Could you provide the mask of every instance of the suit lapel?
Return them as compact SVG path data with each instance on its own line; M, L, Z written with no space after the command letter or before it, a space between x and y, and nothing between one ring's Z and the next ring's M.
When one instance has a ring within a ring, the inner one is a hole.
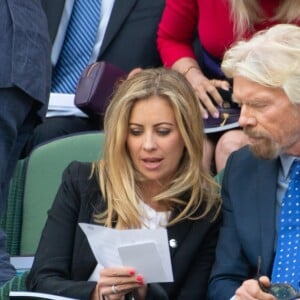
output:
M42 0L42 4L46 14L48 22L48 28L51 42L53 44L60 24L61 18L65 3L65 0Z
M260 222L261 242L262 249L261 250L262 256L262 260L261 271L269 274L272 264L274 251L274 247L276 232L276 213L277 191L278 166L279 160L273 160L267 161L267 159L264 163L260 163L258 169L257 183L258 189L257 197L259 211L258 212L258 222Z
M101 56L103 52L104 52L116 35L122 26L126 19L130 13L134 8L135 5L138 0L115 0L115 1L111 14L110 18L105 34L102 45L100 51L99 56Z

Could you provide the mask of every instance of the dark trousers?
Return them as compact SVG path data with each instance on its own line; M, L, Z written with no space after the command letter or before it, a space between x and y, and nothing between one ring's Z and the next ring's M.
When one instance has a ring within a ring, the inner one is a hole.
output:
M28 156L33 149L37 146L50 141L57 138L80 132L91 131L95 131L100 129L102 125L100 120L93 120L89 118L86 118L74 116L62 116L58 117L45 118L45 121L37 126L28 140L22 152L22 157Z
M7 194L9 183L21 151L39 119L34 108L35 102L31 97L18 88L2 88L0 91L0 169L0 216L1 216L5 207ZM9 256L6 251L6 236L2 229L0 231L0 285L12 278L15 274L15 269L9 264Z

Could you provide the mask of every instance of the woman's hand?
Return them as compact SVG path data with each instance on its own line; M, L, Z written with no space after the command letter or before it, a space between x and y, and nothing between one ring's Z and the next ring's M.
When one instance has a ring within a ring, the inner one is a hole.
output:
M198 96L202 113L203 118L208 118L209 114L217 119L219 116L218 107L222 106L223 100L217 89L220 88L228 91L230 87L229 83L225 80L216 80L218 79L209 80L202 72L196 60L188 57L185 57L178 60L172 65L172 69L176 70L184 74L187 79L193 87L197 96Z
M192 68L186 73L186 77L193 87L200 101L200 105L202 113L203 118L208 118L209 114L217 119L219 116L218 107L222 107L223 100L217 89L217 88L221 88L225 90L229 90L229 83L224 80L219 80L215 79L211 80L204 76L199 68Z
M264 292L260 287L258 283L258 280L252 279L243 282L243 284L236 290L235 295L235 300L255 300L253 299L260 300L276 300L276 299L272 294ZM263 276L259 278L260 282L263 286L268 287L270 286L270 281L268 277L264 276Z
M97 285L93 295L92 300L121 300L125 299L125 295L132 292L136 295L136 299L141 300L145 299L147 288L141 275L136 274L135 270L131 268L123 267L118 268L106 268L100 271L100 279Z

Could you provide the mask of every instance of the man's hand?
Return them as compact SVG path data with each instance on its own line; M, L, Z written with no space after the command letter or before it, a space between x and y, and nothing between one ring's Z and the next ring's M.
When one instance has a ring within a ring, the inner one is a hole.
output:
M267 288L270 286L270 282L269 278L265 276L261 276L258 280L252 279L244 281L242 285L236 290L235 295L235 300L276 300L276 298L272 295L268 293L263 291L260 286L260 284L265 287Z

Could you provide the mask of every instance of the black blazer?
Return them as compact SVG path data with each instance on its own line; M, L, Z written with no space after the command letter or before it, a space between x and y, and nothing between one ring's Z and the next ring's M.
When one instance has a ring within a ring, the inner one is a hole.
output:
M156 67L162 65L156 46L156 34L158 26L166 0L115 0L113 8L98 58L98 60L105 60L114 64L126 71L129 71L136 67ZM49 31L52 42L54 41L60 24L59 24L64 6L65 0L43 0L46 13L48 17Z
M231 155L228 161L225 170L223 182L222 196L223 200L223 217L224 223L221 228L219 240L216 253L216 259L211 276L209 290L209 299L218 300L228 300L234 295L235 291L242 283L246 279L254 278L257 274L258 258L260 255L261 261L260 274L270 276L272 271L276 231L276 205L277 181L279 166L279 159L269 160L258 159L246 147Z
M104 205L99 192L99 188L95 178L89 179L91 167L86 163L73 162L64 172L62 182L53 205L49 212L48 219L44 228L33 266L28 277L27 288L31 290L50 293L82 299L89 299L97 282L87 282L96 265L96 261L86 238L78 225L79 222L93 223L93 213L95 208L102 210ZM148 284L148 290L147 299L182 299L197 300L205 298L209 274L214 258L215 249L220 221L219 217L215 222L211 222L206 218L195 221L186 220L168 229L168 238L177 240L178 248L170 248L174 279L174 283Z
M0 88L9 88L17 86L39 103L41 118L45 113L48 102L50 87L51 68L50 57L51 46L48 33L47 20L44 12L42 8L40 0L28 0L24 1L16 0L0 0L0 34L1 38L0 47Z

